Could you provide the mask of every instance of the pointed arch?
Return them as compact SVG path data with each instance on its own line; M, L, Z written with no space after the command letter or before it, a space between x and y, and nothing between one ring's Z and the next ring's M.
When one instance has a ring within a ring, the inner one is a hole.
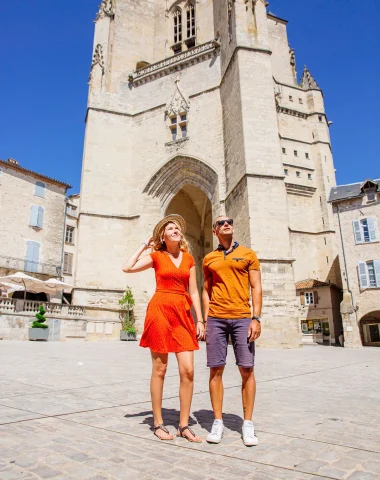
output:
M185 185L192 185L202 190L211 202L217 186L218 175L210 166L195 157L179 155L171 159L157 170L153 175L145 187L143 192L154 197L158 197L161 201L163 210L166 210L170 202L173 198L181 189Z

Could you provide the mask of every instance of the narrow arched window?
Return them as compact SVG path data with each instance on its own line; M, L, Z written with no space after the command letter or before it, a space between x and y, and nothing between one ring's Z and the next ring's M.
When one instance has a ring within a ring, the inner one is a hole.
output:
M195 20L195 8L194 6L191 2L187 7L186 13L187 15L187 38L195 37L196 33Z
M182 13L180 9L176 9L173 15L174 17L174 44L176 44L182 42Z

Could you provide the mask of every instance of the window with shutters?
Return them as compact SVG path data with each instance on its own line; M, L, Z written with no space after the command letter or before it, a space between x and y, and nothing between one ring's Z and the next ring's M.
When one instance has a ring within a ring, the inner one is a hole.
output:
M372 260L367 262L359 261L358 264L358 273L360 285L361 289L374 288L380 288L380 260Z
M310 305L314 304L314 296L313 292L306 292L305 295L305 303L306 305Z
M65 242L70 244L74 244L74 232L75 228L71 226L68 225L66 228L65 241Z
M63 273L71 275L72 274L73 258L73 254L69 253L64 253L64 258Z
M77 218L77 207L69 204L67 206L67 215Z
M24 269L25 271L30 272L38 273L39 268L40 254L40 243L39 243L32 241L27 241L27 247L25 260Z
M30 218L29 225L36 228L42 229L43 225L44 213L44 208L40 206L36 205L32 205L31 208Z
M363 219L353 221L353 226L355 242L357 244L369 243L378 241L379 239L378 231L377 230L376 219L372 217L368 217Z
M300 295L300 301L301 305L314 305L318 304L319 300L318 293L317 291L314 291L310 292L301 292Z
M41 182L36 182L35 187L35 195L44 198L45 196L45 191L46 187L45 183Z

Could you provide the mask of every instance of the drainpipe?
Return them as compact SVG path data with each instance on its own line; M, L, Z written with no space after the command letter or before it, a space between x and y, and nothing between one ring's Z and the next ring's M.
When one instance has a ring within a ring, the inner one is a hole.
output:
M65 196L64 216L63 232L62 239L61 259L60 266L60 279L61 281L63 271L64 255L65 236L66 230L66 224L67 210L67 206L68 198L69 197ZM63 297L63 293L62 291L62 295Z
M345 274L347 285L347 289L351 296L351 301L355 314L357 326L359 327L358 322L357 310L354 303L354 297L352 292L350 288L348 272L346 258L344 243L344 242L341 225L340 214L339 205L337 205L337 213L339 228L340 235L342 247L343 258L344 262Z

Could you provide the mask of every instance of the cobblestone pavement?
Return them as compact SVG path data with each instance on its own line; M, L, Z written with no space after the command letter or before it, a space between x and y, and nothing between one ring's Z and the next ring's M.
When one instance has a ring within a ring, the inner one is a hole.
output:
M256 370L258 390L254 420L260 443L257 447L246 448L241 441L241 411L240 378L230 349L225 375L225 424L228 432L220 445L192 444L181 438L168 442L159 441L152 433L152 418L149 399L150 351L139 348L136 342L94 343L68 343L4 342L0 344L0 480L69 479L220 479L240 478L255 479L338 479L365 480L380 479L380 349L368 348L353 350L330 347L308 347L298 350L275 350L257 349ZM191 423L196 433L205 438L212 421L207 381L209 372L205 365L205 349L203 344L196 356L196 378ZM168 428L174 433L178 422L178 377L175 357L171 356L165 385L164 416Z

